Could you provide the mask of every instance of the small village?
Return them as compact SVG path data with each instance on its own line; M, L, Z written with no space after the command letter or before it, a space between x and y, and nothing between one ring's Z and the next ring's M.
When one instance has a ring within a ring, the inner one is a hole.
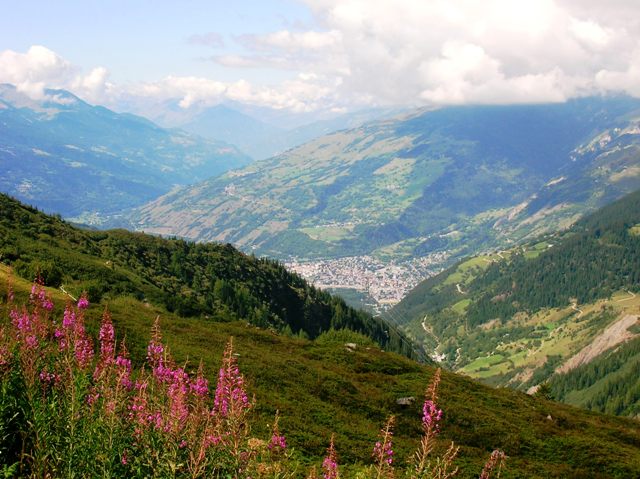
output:
M287 268L296 272L317 287L330 290L337 289L352 289L365 293L376 302L376 309L383 310L397 303L414 287L423 280L439 272L443 264L449 256L447 252L438 252L426 256L404 261L384 262L372 256L367 255L311 261L293 261L285 263Z

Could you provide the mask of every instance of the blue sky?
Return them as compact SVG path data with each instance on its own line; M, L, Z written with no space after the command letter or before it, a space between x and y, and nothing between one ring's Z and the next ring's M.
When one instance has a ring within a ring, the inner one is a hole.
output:
M232 81L240 77L267 83L292 76L291 72L267 69L255 72L240 71L222 67L207 58L220 53L240 53L244 50L232 38L247 33L258 34L304 26L313 26L313 17L308 7L300 3L281 0L275 1L243 0L225 1L187 0L183 1L119 0L34 1L22 0L2 9L0 20L0 49L25 51L34 44L46 46L74 64L90 68L95 65L107 65L113 80L118 82L151 81L169 75L186 75L209 76L225 81ZM199 44L188 40L195 35L204 36L212 31L221 36L225 44L216 46Z
M640 3L636 0L404 0L359 0L167 1L133 0L37 1L5 2L0 19L0 82L12 83L31 97L42 97L46 87L67 88L89 101L117 108L124 106L142 114L169 100L178 102L183 109L212 105L229 100L258 106L302 112L351 110L371 106L414 106L452 104L493 104L559 102L578 96L614 92L640 96Z

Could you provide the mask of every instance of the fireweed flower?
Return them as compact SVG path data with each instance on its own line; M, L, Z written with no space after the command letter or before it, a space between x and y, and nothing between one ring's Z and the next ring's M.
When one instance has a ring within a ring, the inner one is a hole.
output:
M438 408L436 404L437 400L437 390L440 380L441 370L438 368L430 385L425 394L425 400L423 404L423 411L422 422L425 433L430 434L437 434L439 427L439 423L442 418L442 410Z
M435 403L431 399L426 399L423 405L423 412L422 421L424 430L430 429L437 433L439 429L439 422L442 417L442 410L437 408Z
M73 330L75 325L76 319L76 314L70 304L67 304L64 311L62 325L65 330Z
M376 468L378 473L378 477L389 477L392 475L393 451L392 439L393 435L392 429L395 419L392 415L387 421L384 427L380 432L380 440L376 442L373 452L373 457L376 463Z
M202 361L200 361L196 377L195 379L190 380L189 385L189 389L192 395L198 398L202 399L206 398L209 392L209 385L208 381L204 376L204 369Z
M46 370L42 370L39 375L39 378L42 383L47 384L47 385L52 384L56 381L57 377L55 373L50 373Z
M323 461L322 465L323 471L323 479L339 479L339 473L337 459L337 455L334 444L334 435L332 434L329 447L327 450L327 454Z
M189 414L188 399L189 379L187 374L181 367L171 371L171 382L168 387L167 394L169 401L169 418L174 431L181 430Z
M287 446L285 436L280 433L279 428L279 413L277 410L272 431L272 435L268 445L268 448L273 452L281 452L285 450Z
M230 339L225 349L223 357L223 363L220 369L214 400L214 413L218 414L223 417L235 416L250 408L251 406L244 388L244 379L239 370L236 358L233 352L233 341Z
M485 464L479 479L489 479L493 470L497 467L498 477L500 476L500 472L504 462L506 456L504 452L499 450L494 450L489 458Z
M76 318L74 326L74 346L73 348L76 361L82 370L84 369L90 364L93 359L94 355L93 345L91 340L86 333L82 316Z
M77 308L81 310L87 309L89 307L89 303L86 292L83 292L83 293L77 303Z
M133 388L133 383L131 380L131 371L132 369L131 360L126 357L126 349L121 354L117 356L115 360L115 364L118 369L118 377L121 385L126 388L130 390Z
M41 304L44 309L48 311L52 311L54 306L53 301L52 301L50 296L48 295L42 300Z
M161 341L161 338L159 322L159 315L155 321L153 327L153 331L152 338L147 348L147 359L150 363L153 369L163 364L164 354L164 347Z
M97 380L102 374L114 361L115 343L115 333L110 314L107 308L103 314L98 337L100 342L100 355L94 371L94 379Z

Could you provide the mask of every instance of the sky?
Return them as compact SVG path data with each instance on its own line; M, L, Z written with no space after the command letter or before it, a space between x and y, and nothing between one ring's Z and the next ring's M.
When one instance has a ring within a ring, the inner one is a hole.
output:
M300 112L353 110L371 106L406 106L559 102L575 97L612 92L640 96L640 0L387 0L182 0L98 0L14 1L0 0L0 82L13 84L33 98L44 98L46 88L66 88L88 101L123 110L125 104L139 109L174 99L183 109L231 100L252 105Z

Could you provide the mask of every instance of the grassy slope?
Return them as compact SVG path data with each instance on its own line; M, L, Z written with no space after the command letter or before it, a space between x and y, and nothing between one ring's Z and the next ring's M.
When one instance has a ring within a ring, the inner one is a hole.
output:
M109 300L118 336L124 337L135 359L144 355L151 325L156 315L160 314L164 340L179 361L188 360L194 369L201 357L210 380L214 380L224 345L229 336L234 336L240 366L247 378L249 390L255 393L260 426L254 429L256 435L267 435L263 425L271 419L277 408L282 412L281 430L286 431L288 441L298 452L316 463L320 460L332 431L336 432L336 442L343 465L367 461L378 429L388 414L397 414L396 450L401 461L409 456L419 434L420 398L433 372L432 367L420 365L401 356L365 346L349 353L340 341L332 344L289 338L239 322L221 323L181 318L131 298L122 297ZM493 448L503 448L509 457L504 478L545 477L636 477L640 471L640 424L634 421L593 413L532 397L507 389L493 389L457 375L444 373L440 392L441 404L445 412L440 446L444 447L451 438L461 445L460 477L477 477L484 459ZM96 331L103 304L89 308L90 330ZM406 410L395 405L395 398L412 395L419 400ZM14 278L19 301L26 298L29 286L25 280ZM5 295L7 267L0 267L0 294ZM64 294L53 289L59 315Z

